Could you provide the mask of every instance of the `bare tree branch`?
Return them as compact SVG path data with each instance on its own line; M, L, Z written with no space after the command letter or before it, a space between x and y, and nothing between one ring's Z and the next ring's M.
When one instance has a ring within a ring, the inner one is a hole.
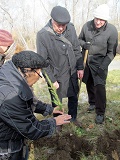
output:
M9 12L0 5L0 8L8 15L10 19L10 23L13 28L13 20Z
M49 13L45 7L44 2L43 4L42 0L40 0L41 3L43 7L49 16Z

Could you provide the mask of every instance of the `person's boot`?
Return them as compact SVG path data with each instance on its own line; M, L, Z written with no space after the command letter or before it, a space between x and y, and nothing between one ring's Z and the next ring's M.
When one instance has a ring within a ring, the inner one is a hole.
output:
M97 115L95 121L96 124L102 124L104 121L104 115Z
M89 112L94 111L95 107L95 105L89 105L89 108L86 110Z

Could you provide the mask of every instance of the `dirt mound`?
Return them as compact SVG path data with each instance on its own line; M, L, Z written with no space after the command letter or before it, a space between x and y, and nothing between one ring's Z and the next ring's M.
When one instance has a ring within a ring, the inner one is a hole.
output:
M90 154L93 148L89 141L88 141L82 137L76 137L78 136L71 134L67 133L63 135L62 136L58 134L55 136L51 138L43 138L38 141L35 142L34 145L35 146L38 148L44 147L46 146L48 148L47 153L47 159L50 160L56 159L57 160L79 160L81 155L82 154L86 155L86 156Z
M119 160L120 158L120 130L116 130L112 133L105 132L103 135L100 136L93 142L89 140L84 136L85 137L78 137L77 135L68 133L58 134L55 135L51 138L42 138L34 142L34 145L37 149L39 153L39 155L46 155L45 159L48 160L80 160L80 157L84 155L84 156L89 158L93 156L98 155L102 153L106 158L108 160ZM39 159L42 159L42 157L39 157ZM43 149L44 147L44 151Z
M119 160L120 158L120 130L116 130L112 133L109 133L105 132L103 136L102 134L98 139L96 145L97 143L97 153L101 152L103 154L107 157L107 160Z

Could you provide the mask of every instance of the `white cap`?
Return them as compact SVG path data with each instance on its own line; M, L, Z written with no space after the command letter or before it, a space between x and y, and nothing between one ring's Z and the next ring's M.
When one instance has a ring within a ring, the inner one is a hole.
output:
M95 18L98 18L104 20L108 20L110 18L109 15L109 8L107 4L103 4L99 6L95 9L94 13L93 13Z

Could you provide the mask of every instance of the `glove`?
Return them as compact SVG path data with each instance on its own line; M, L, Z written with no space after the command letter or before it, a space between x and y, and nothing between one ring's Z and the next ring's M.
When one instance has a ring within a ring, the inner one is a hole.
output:
M84 43L83 47L85 50L89 50L91 43L89 42L85 42L85 45Z
M105 80L106 78L105 70L99 67L97 71L97 75L102 79Z

